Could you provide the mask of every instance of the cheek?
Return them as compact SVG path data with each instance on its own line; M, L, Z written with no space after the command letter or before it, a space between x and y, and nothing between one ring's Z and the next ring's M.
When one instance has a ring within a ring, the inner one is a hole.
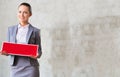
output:
M28 15L24 16L28 19L30 16Z
M20 18L20 15L17 15L18 18Z
M17 14L17 17L20 18L22 16L19 14Z

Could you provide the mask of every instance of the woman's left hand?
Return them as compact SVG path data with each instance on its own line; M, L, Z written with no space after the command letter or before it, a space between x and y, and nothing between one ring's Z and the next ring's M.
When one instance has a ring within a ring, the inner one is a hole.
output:
M38 58L34 56L30 56L30 58L36 59Z

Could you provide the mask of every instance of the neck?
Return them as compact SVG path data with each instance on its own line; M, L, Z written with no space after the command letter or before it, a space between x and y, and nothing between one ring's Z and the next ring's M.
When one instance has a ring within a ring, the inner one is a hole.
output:
M29 23L27 22L20 22L20 25L23 26L27 25Z

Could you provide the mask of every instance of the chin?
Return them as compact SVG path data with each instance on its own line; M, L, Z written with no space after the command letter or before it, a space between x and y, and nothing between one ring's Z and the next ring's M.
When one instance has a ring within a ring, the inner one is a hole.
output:
M26 20L20 20L20 22L26 22Z

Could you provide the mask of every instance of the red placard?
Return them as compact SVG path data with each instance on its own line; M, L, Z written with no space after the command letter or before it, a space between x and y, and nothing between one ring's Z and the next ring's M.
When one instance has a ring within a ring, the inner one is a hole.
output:
M15 55L26 56L32 56L37 57L38 53L38 45L28 44L19 44L7 42L3 42L2 47L2 51L7 51L5 52L11 55Z

